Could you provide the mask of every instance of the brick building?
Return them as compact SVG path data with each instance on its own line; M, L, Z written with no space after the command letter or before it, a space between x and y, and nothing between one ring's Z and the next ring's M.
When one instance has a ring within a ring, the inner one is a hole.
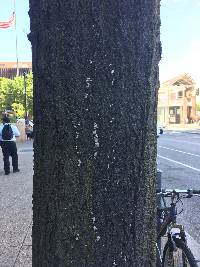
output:
M0 62L0 77L5 77L11 79L12 79L17 76L17 63L15 62ZM28 72L32 71L32 62L20 62L18 63L19 69L19 73L18 73L20 76L23 75L24 71L26 73L30 73Z

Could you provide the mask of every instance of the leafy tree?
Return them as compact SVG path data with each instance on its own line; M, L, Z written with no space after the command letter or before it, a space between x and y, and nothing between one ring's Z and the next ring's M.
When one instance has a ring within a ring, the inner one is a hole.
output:
M6 109L12 110L15 111L18 117L24 117L25 110L24 103L25 96L24 93L24 77L22 76L18 76L20 77L16 77L13 80L5 78L0 78L0 110L2 111ZM32 78L32 73L31 73L27 75L26 80L26 87L27 105L27 109L31 117L33 113L33 101Z
M17 117L22 118L24 117L25 109L24 110L24 105L20 103L13 103L12 106L12 110L15 111L16 115L17 113Z
M6 78L0 78L0 106L1 110L7 109L11 109L11 105L13 101L12 93L11 93L12 91L11 90L13 81Z

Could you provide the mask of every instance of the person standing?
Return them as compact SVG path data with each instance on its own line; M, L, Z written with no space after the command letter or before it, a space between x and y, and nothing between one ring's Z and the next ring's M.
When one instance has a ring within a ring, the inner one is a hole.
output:
M16 142L16 137L20 137L20 133L18 129L15 125L12 125L11 126L9 117L3 117L3 126L0 126L0 139L2 150L4 163L4 167L5 175L8 175L10 172L10 165L9 156L13 157L12 158L13 173L20 171L18 167L18 158Z

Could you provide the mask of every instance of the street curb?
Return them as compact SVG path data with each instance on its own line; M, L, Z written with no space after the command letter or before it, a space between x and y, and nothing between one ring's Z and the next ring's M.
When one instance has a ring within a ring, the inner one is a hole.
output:
M195 130L191 131L176 129L172 129L174 130L165 130L165 132L174 132L175 131L180 133L195 134L200 135L200 130Z

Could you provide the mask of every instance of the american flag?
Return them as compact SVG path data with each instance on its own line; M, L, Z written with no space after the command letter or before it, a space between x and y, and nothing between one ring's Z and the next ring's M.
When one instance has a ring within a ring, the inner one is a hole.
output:
M15 24L15 12L13 12L13 13L9 20L4 22L0 22L0 29L6 29L10 27Z

